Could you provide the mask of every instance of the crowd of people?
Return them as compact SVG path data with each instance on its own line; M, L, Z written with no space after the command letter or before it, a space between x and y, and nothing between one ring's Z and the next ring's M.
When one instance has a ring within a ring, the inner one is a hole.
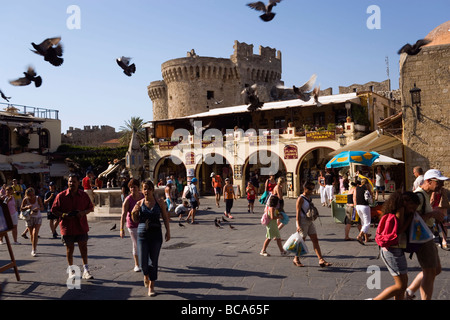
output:
M408 286L406 251L409 247L408 238L414 214L418 212L429 228L439 235L441 248L447 249L447 232L444 221L449 205L447 191L443 187L443 181L450 180L439 171L432 168L425 173L417 166L414 171L416 179L412 187L413 191L391 193L382 207L383 215L393 215L397 222L396 230L398 241L393 245L380 246L380 255L394 279L395 284L387 288L374 299L412 299L418 290L422 299L432 298L434 280L442 270L434 239L415 246L415 251L422 270ZM178 184L169 177L164 185L158 186L165 189L163 199L155 195L155 187L150 180L142 181L128 178L122 201L122 214L120 222L120 237L125 238L125 227L131 238L131 251L134 263L134 271L143 273L149 297L155 295L155 283L157 279L159 254L163 241L170 241L170 212L174 212L181 222L186 215L185 221L196 225L195 217L200 204L200 195L197 188L198 180L193 177L187 185ZM89 226L86 216L95 209L88 184L92 185L92 175L89 171L82 180L75 174L69 175L67 189L59 193L53 182L49 183L48 189L42 197L31 187L24 189L15 178L10 186L4 185L0 190L0 197L8 206L13 222L13 244L18 244L18 218L25 219L26 229L21 236L30 235L31 255L35 257L38 251L39 232L43 217L42 213L46 211L52 236L58 238L57 228L60 227L62 241L66 248L67 264L72 267L75 242L78 244L83 264L83 279L93 279L89 269L87 248ZM281 177L277 179L272 175L265 181L263 194L258 194L258 182L252 173L246 187L246 195L249 213L254 213L254 202L259 196L259 202L264 205L267 216L266 235L260 255L269 256L267 249L271 241L275 240L282 256L287 255L279 232L288 221L284 208L285 180ZM359 233L355 239L362 245L374 240L370 239L371 210L370 205L376 196L366 179L356 179L348 184L345 226L345 240L354 240L349 237L350 226L357 220ZM327 262L322 254L314 222L308 213L313 209L312 196L316 189L316 184L308 180L303 186L303 193L297 198L295 219L296 231L303 240L309 237L321 267L331 267L332 263ZM233 203L238 197L229 177L223 180L219 174L211 173L211 187L214 191L216 206L220 208L222 196L225 204L224 217L235 219L231 213ZM323 206L329 206L331 187L337 182L330 171L320 174L317 181L321 189L321 201ZM303 267L299 253L294 255L293 264L298 267ZM163 238L162 221L166 231Z

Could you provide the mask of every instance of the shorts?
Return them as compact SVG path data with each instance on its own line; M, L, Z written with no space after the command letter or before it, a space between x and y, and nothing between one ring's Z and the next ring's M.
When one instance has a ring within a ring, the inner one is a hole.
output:
M26 220L26 227L35 227L37 225L41 225L42 223L42 216L40 215L38 216L32 216L28 219L30 220Z
M403 274L407 274L407 261L403 249L399 248L391 248L386 249L380 248L380 255L388 270L392 276L399 276Z
M376 190L379 191L385 191L385 186L376 186Z
M437 248L433 240L427 242L422 245L417 253L417 258L420 265L422 269L435 268L439 268L441 264L440 265L440 261Z
M255 201L255 199L247 199L249 204L253 204Z
M73 235L62 235L62 237L61 238L64 245L68 245L66 244L73 245L76 241L77 243L82 242L87 242L88 240L88 234L86 233L87 234Z
M306 238L307 234L309 236L317 233L315 226L312 220L302 216L300 220L300 229L301 227L300 235L304 238Z
M214 188L215 194L219 194L220 196L222 188L220 187L216 187Z
M197 201L190 201L191 208L194 209L198 209L199 206Z
M354 213L354 208L356 207L350 206L346 206L345 211L346 215L344 220L344 224L361 224L360 219L357 221L354 220L354 215L357 213Z

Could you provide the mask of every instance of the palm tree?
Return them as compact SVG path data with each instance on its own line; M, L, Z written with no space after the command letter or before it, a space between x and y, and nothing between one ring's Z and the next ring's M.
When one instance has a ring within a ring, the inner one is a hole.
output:
M142 144L146 142L146 133L145 128L142 127L144 120L139 117L131 117L131 119L126 121L125 122L125 126L121 126L119 129L121 134L120 141L122 145L128 145L130 142L132 134L133 131L137 132L137 135L140 142Z

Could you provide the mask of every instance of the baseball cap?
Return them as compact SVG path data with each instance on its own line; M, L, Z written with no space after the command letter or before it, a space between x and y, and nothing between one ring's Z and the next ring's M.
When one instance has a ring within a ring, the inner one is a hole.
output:
M429 169L424 175L424 180L434 179L443 180L441 181L449 180L450 178L443 176L441 171L436 169Z
M55 184L52 180L49 184L49 186L55 186Z
M213 171L210 176L210 177L214 177L215 175L215 173Z
M197 178L194 178L190 181L193 183L198 181Z

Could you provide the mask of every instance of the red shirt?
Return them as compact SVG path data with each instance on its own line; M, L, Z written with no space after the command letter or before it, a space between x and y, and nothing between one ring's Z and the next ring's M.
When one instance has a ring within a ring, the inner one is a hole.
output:
M92 189L91 182L90 178L86 176L82 180L82 185L84 189L85 190Z
M68 213L75 210L80 211L89 210L93 210L93 205L89 197L84 191L78 190L76 195L72 196L68 188L66 190L59 193L56 197L52 206L52 212ZM84 215L80 218L76 217L72 218L67 218L61 219L60 225L61 235L75 235L86 234L89 230L89 228L86 215Z

